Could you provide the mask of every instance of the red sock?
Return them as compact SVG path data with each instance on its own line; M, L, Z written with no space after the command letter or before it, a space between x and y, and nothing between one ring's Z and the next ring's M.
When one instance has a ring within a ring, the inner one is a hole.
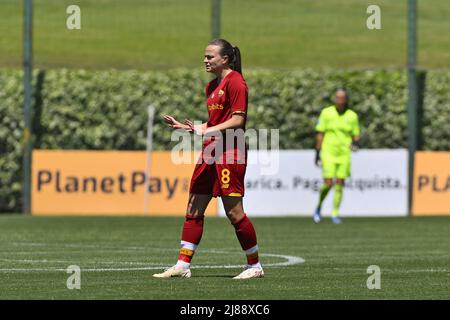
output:
M195 249L200 242L202 235L203 231L204 217L198 218L200 217L193 217L187 216L183 226L183 229L181 238L182 242L190 243L185 245L181 248L178 260L184 261L190 263L194 253Z
M252 223L245 213L243 218L234 224L235 229L237 237L240 243L243 250L246 251L247 259L247 263L250 265L254 264L259 263L257 242L256 233Z

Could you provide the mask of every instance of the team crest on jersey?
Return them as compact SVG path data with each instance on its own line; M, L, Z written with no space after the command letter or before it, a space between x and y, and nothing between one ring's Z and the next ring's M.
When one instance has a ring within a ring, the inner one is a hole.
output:
M224 93L224 91L223 90L219 90L218 96L221 97Z

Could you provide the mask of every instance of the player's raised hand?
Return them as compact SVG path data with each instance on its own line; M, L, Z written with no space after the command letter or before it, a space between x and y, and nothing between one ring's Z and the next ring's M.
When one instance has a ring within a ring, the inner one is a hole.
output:
M189 127L179 122L173 117L169 115L164 115L163 118L164 120L169 126L170 127L174 129L181 129L188 130L189 132Z
M166 123L169 124L170 127L174 127L172 126L176 125L180 123L173 117L169 115L164 115L163 118Z

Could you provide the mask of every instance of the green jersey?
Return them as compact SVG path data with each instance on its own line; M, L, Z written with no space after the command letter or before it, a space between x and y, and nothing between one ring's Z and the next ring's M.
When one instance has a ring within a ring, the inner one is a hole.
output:
M332 105L323 109L320 114L319 120L316 126L316 131L324 133L324 139L322 143L322 153L329 157L346 159L351 153L350 146L352 142L352 137L360 135L359 123L357 114L354 111L347 108L345 112L341 114L337 111L336 106Z

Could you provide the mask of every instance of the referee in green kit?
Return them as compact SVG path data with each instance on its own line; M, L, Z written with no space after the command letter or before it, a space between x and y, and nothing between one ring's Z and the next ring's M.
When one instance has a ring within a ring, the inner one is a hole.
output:
M317 133L315 147L316 151L315 164L322 167L322 171L324 182L320 189L319 201L313 216L314 221L318 224L321 220L321 210L322 204L328 193L334 184L334 194L332 216L332 222L339 225L342 221L339 217L339 210L343 193L344 182L346 178L350 177L351 167L351 150L355 151L359 148L360 132L358 116L354 111L348 108L348 102L349 98L346 89L340 88L335 92L335 105L328 106L321 111L318 122L315 128Z

